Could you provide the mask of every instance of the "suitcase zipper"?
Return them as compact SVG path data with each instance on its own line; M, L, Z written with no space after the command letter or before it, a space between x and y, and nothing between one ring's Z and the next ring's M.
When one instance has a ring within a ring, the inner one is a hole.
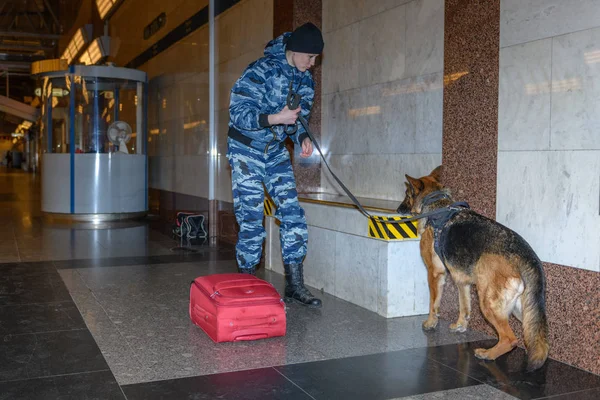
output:
M227 296L228 298L241 299L246 299L250 300L255 297L264 297L262 296ZM216 299L215 298L217 295L222 296L222 294L218 291L216 291L210 295L211 300L212 299Z
M271 305L279 303L285 304L282 298L278 300L269 300L257 301L242 305L244 306L242 307L257 306L267 304L271 304ZM214 302L221 307L240 307L240 304L224 304L217 301L213 298Z
M219 289L218 287L217 291L227 289L234 289L239 288L244 286L229 285L231 286L219 285L218 284L214 286L219 286ZM273 285L267 282L262 282L251 286L263 286L269 287L274 289ZM235 282L241 282L248 283L248 281L245 281L239 280ZM220 287L223 286L225 287Z
M240 306L236 304L230 305L232 304L223 304L217 301L216 298L217 295L220 295L219 291L215 291L214 293L210 294L200 285L195 282L193 283L203 292L208 295L213 301L214 299L215 304L219 305L223 307L238 307ZM271 300L256 301L246 305L246 306L250 306L266 304L284 303L283 299L280 298L277 302L275 299Z

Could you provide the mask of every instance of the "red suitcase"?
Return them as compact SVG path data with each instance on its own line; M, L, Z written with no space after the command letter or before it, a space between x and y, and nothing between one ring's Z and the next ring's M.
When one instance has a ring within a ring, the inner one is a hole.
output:
M211 339L216 342L222 342L252 340L282 336L286 334L286 324L285 305L276 289L268 282L248 274L230 273L232 274L217 274L195 278L191 285L189 313L192 321L206 332Z

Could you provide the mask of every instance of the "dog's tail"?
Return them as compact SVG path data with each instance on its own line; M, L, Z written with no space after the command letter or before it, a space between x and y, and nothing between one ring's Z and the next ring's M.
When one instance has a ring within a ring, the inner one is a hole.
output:
M539 369L545 362L548 356L549 351L548 334L548 327L545 306L545 279L541 262L535 255L534 258L528 260L521 265L521 275L525 285L525 289L522 296L524 340L528 355L528 362L527 371L533 371Z

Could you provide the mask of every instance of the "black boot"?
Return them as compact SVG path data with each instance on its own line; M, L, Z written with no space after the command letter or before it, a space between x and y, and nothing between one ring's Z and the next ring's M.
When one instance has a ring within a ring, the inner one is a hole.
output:
M303 275L303 263L297 264L284 264L286 282L285 293L285 300L289 302L293 300L301 304L314 308L321 308L321 300L313 296L308 289L304 286Z
M238 266L238 273L247 274L251 275L256 276L256 269L255 267L245 268L239 268Z

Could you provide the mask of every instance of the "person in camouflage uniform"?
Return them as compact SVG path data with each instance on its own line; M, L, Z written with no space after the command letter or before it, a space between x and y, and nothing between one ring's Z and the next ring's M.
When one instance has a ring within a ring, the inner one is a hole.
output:
M297 123L298 113L308 120L314 97L314 83L309 69L314 65L316 57L322 52L324 45L320 30L309 22L291 33L287 32L269 42L265 48L264 56L248 66L231 90L227 157L232 171L232 187L235 215L240 228L236 249L239 272L254 274L261 257L263 242L266 235L263 225L264 195L263 183L274 202L277 210L275 216L280 222L280 237L286 280L285 299L313 307L321 307L321 301L313 296L303 283L303 261L307 251L308 232L304 211L299 204L294 176L288 151L283 142L289 135L296 145L302 146L301 157L309 157L313 151L313 145L301 124ZM289 109L286 102L290 89L301 96L299 107L293 110ZM294 125L297 129L292 133Z

